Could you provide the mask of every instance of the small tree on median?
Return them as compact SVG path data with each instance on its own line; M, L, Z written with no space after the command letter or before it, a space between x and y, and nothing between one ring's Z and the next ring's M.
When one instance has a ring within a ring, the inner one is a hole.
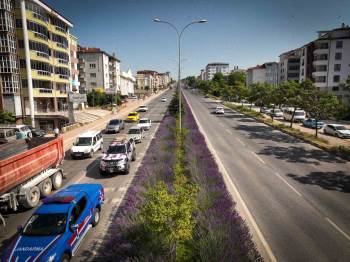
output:
M16 119L11 112L4 111L0 111L0 123L2 124L6 124L15 123Z

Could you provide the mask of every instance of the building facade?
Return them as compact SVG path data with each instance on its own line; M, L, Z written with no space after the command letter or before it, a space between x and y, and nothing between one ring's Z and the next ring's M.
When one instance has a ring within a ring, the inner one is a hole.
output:
M206 80L212 80L215 74L217 73L221 73L224 75L228 75L229 73L229 63L211 63L207 64L205 71Z
M276 85L278 82L278 63L276 62L268 62L261 65L257 65L256 67L248 68L246 74L246 85L248 86L255 83L266 83Z
M162 89L167 87L171 81L170 72L160 73L156 71L152 70L139 70L141 71L137 71L136 80L136 84L137 90L143 90L155 92L158 92L158 90Z
M279 83L290 80L293 81L299 81L300 73L300 61L302 49L296 49L284 53L279 56L280 61L279 64Z
M38 0L0 0L1 70L3 104L4 109L13 113L17 118L26 117L35 115L35 125L48 129L53 128L54 125L63 125L67 120L64 113L67 109L67 93L70 89L70 63L69 40L69 29L74 25L53 9Z
M78 63L77 53L78 47L78 38L70 34L69 39L70 59L71 72L70 87L70 91L74 93L79 93L79 88L80 84L78 78L79 78Z
M98 48L83 47L79 46L78 49L78 62L79 78L81 93L91 92L94 89L100 89L107 92L111 93L115 93L120 91L120 60L113 56Z
M120 78L121 80L121 89L120 87L121 95L124 96L130 96L134 94L134 87L136 79L134 78L130 69L129 68L127 72L121 72Z

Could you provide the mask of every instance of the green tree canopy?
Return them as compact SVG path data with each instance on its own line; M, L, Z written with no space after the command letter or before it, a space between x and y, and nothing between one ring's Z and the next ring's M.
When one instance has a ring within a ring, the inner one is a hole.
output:
M11 112L5 111L0 111L0 123L2 124L6 124L15 123L16 119Z
M227 78L227 84L233 86L239 83L241 83L245 84L246 80L246 74L244 72L240 71L235 71L230 73Z

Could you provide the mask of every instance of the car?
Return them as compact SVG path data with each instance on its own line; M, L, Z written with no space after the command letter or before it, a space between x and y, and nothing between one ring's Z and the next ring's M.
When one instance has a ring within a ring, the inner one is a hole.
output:
M323 132L326 134L335 136L341 138L350 138L350 130L345 127L344 125L338 124L328 124L324 126L324 128Z
M99 171L100 169L100 175L104 175L109 174L123 172L128 174L130 169L130 162L136 160L136 150L135 143L133 139L126 136L122 137L118 137L111 143L106 152L104 152L100 162Z
M167 100L167 98L163 97L163 99L162 97L160 101L162 102L166 102Z
M108 133L115 133L119 132L124 129L124 121L120 119L114 119L110 120L106 127L105 132Z
M148 130L150 129L152 124L150 119L148 118L141 118L138 123L137 126L143 128L143 130Z
M296 122L301 122L305 120L306 118L306 112L303 110L299 110L299 109L295 111L295 113L294 110L295 109L286 109L284 112L284 119L287 121L291 121L293 115L293 111L294 113L294 116L293 121Z
M83 240L87 235L88 231L99 223L101 210L104 200L104 190L101 184L73 184L43 199L43 204L37 208L24 226L19 226L18 233L8 248L3 257L2 261L69 261L76 253Z
M127 117L127 121L130 122L135 122L139 121L140 117L138 112L130 112Z
M15 130L17 139L30 139L34 136L33 135L29 127L30 126L24 125L9 125L5 124L0 126L0 129L13 129Z
M141 143L144 137L144 133L143 128L136 126L131 127L128 131L128 134L129 138L135 139L133 140L137 143Z
M274 118L278 118L282 119L284 117L283 113L281 109L275 108L277 109L271 109L268 113L271 117L273 113L273 115Z
M103 150L103 139L101 131L88 131L84 133L83 133L77 137L76 141L73 144L73 146L70 151L70 154L73 159L75 158L82 157L87 157L85 156L92 158L94 153L99 150Z
M45 131L41 129L35 128L31 126L28 126L31 131L31 132L34 138L35 137L44 137L46 135L46 131Z
M309 119L306 119L302 122L303 126L310 128L316 129L314 128L318 127L317 128L317 129L321 129L324 125L324 123L323 122L318 120L317 122L317 126L316 125L316 119L312 118L307 118Z
M216 114L225 114L224 108L221 106L217 106L214 112Z
M143 105L139 107L137 111L140 112L147 112L148 111L148 107L144 105Z
M260 113L269 114L269 112L272 110L270 108L263 106L265 107L261 107L260 109Z
M134 95L135 96L131 96L131 99L138 99L138 97Z
M8 129L3 128L5 129L0 129L0 144L3 144L11 142L17 140L16 133L15 129L12 128Z

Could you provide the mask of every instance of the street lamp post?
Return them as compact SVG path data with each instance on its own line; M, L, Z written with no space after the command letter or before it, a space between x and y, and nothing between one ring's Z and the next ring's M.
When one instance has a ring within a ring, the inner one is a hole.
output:
M190 26L197 23L204 23L208 21L206 20L196 20L191 22L182 28L181 31L175 26L171 23L167 21L162 20L158 18L152 20L155 22L167 24L175 30L177 34L178 38L178 82L179 102L179 127L181 131L182 125L181 105L181 82L180 84L181 78L180 76L181 72L181 37L184 31Z

